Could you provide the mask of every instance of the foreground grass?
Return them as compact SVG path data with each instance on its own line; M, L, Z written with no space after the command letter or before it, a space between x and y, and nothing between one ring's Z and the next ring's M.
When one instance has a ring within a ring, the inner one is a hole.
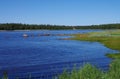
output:
M120 61L119 63L120 59L117 59L113 61L110 65L110 67L108 71L106 72L102 71L94 66L93 66L89 64L84 65L82 68L78 69L78 70L74 68L72 72L70 73L69 73L66 71L65 71L60 75L58 79L120 79Z

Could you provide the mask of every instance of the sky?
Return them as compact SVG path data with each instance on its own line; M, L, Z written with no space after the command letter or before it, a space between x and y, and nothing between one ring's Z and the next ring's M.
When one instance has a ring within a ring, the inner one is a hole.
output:
M0 0L0 23L17 23L34 24L40 24L65 25L88 25L103 24L116 23L120 23L120 0Z

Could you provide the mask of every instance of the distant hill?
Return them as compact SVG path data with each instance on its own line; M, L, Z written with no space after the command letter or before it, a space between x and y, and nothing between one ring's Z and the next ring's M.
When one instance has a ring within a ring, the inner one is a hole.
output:
M105 24L97 25L83 26L72 26L58 25L47 25L43 24L39 25L35 24L37 25L33 24L27 24L13 23L3 23L5 24L0 24L0 30L65 30L69 29L67 30L72 29L120 29L120 24L119 23L117 24Z

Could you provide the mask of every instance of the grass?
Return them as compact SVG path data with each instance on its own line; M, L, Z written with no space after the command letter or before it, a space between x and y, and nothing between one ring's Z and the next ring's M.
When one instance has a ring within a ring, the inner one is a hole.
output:
M72 37L72 39L76 40L89 41L96 42L94 41L99 42L103 44L107 47L115 50L120 50L120 34L119 36L120 32L120 31L116 31L119 33L115 33L117 32L114 33L114 31L113 32L111 31L109 35L107 30L105 35L105 32L96 32L84 34L75 34L73 39ZM115 34L118 34L116 35L118 36L114 35Z
M89 64L87 64L78 70L74 68L71 72L71 74L69 73L66 72L68 71L65 71L60 75L58 79L89 79L87 78L92 79L101 79L98 77L102 76L102 72L95 67ZM88 70L89 70L89 71L88 72Z
M120 59L120 53L110 54L109 53L105 55L107 56L107 57L115 59Z
M94 66L90 65L92 64L87 64L82 67L83 68L78 69L78 70L74 68L72 72L71 70L71 73L67 73L69 72L65 71L60 75L58 79L120 79L120 61L119 63L120 59L117 59L113 61L110 65L110 67L108 71L106 72L103 71L99 69Z
M111 31L106 30L108 31L98 32L93 32L85 34L77 34L73 35L74 37L70 39L77 40L84 41L99 42L103 44L105 46L114 50L116 50L120 51L120 30L109 30ZM120 58L120 53L116 53L118 54L107 54L106 56L110 57L111 58Z

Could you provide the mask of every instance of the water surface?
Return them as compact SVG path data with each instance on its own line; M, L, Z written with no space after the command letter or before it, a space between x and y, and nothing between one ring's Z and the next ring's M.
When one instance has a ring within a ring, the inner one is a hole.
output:
M115 50L112 50L108 48L97 42L75 41L77 40L58 40L61 38L68 38L71 36L57 36L57 34L71 34L84 33L96 31L102 31L100 30L50 30L52 31L46 30L41 30L37 31L24 31L4 32L0 32L0 73L2 74L3 71L7 71L10 78L12 78L16 76L24 77L30 73L35 77L39 77L41 74L44 75L48 75L48 78L50 79L51 77L52 76L62 72L64 68L67 68L69 71L76 63L77 67L79 67L83 65L83 63L84 63L88 62L104 70L108 69L108 66L111 61L112 60L108 58L104 55L107 53L116 52ZM30 36L26 38L25 39L22 35L24 34L28 34ZM50 34L50 36L41 36L39 35Z

